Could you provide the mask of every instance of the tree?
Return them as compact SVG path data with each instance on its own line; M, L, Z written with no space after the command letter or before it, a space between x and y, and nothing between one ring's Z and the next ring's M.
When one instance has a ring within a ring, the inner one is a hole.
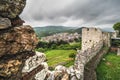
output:
M118 22L113 25L114 30L118 30L120 33L120 22Z

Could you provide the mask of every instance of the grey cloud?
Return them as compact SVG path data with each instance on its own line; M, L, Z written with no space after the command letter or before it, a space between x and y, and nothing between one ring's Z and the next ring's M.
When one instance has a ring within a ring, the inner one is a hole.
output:
M92 23L97 25L110 24L114 24L116 22L120 21L120 10L119 6L120 4L120 0L62 0L58 2L55 2L58 0L28 0L28 5L21 16L23 18L27 21L28 19L29 21L29 17L34 21L43 21L51 23L61 24L66 22L70 19L77 20L82 19L84 22L84 24L90 24ZM80 25L82 24L81 22ZM63 3L65 4L62 4Z

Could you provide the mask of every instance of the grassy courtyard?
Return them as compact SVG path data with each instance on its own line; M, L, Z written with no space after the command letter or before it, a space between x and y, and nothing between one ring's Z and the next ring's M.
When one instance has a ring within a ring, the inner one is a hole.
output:
M120 56L118 56L114 53L111 52L107 54L98 66L97 71L97 80L120 80Z
M76 50L49 50L51 51L46 51L45 53L47 57L48 62L47 60L47 62L49 66L54 67L59 64L64 65L68 67L68 66L73 65L74 61L74 58L71 58L70 55L72 54L76 54Z
M55 43L57 42L46 43L48 42L39 42L38 47L37 45L36 51L42 52L45 53L47 60L47 62L49 66L50 70L52 70L58 65L62 65L68 67L74 64L75 57L77 53L77 50L80 49L81 49L81 39L77 40L79 41L75 41L70 43L62 42L64 41L59 42Z

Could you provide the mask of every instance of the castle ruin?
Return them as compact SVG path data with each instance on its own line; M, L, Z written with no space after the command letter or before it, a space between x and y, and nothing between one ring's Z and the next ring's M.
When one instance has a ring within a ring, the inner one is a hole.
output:
M101 53L100 51L101 51L104 46L109 47L110 47L110 34L105 32L102 32L100 29L96 28L83 28L82 31L82 50L78 50L78 55L77 53L76 58L74 64L74 65L68 68L65 67L60 65L56 67L54 71L52 71L48 70L48 67L47 67L44 69L40 71L35 75L35 79L38 80L84 80L84 75L85 77L84 73L86 64L90 62L96 55L100 55L98 54L99 52L102 57L105 53L107 53L106 51ZM31 59L26 62L27 63L23 71L24 73L25 71L25 69L29 69L30 67L29 63L30 64L32 64L36 67L38 66L33 64L36 64L33 62L39 62L35 60L37 60L36 58L34 61ZM43 65L41 64L45 63L45 60L41 60L43 61L38 65ZM95 60L100 61L101 57ZM43 58L40 59L45 59L43 55ZM33 61L30 61L31 60Z

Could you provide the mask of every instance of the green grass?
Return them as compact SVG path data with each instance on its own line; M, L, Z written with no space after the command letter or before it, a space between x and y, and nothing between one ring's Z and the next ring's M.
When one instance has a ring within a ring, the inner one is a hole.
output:
M74 50L51 50L46 52L45 53L48 61L47 62L49 66L54 67L59 64L66 65L64 66L70 67L68 66L73 65L74 61L74 60L69 57L70 54L73 54L77 52Z
M112 52L108 53L104 58L106 60L102 60L98 66L97 71L97 80L120 80L120 56L118 56L114 53L110 53Z

